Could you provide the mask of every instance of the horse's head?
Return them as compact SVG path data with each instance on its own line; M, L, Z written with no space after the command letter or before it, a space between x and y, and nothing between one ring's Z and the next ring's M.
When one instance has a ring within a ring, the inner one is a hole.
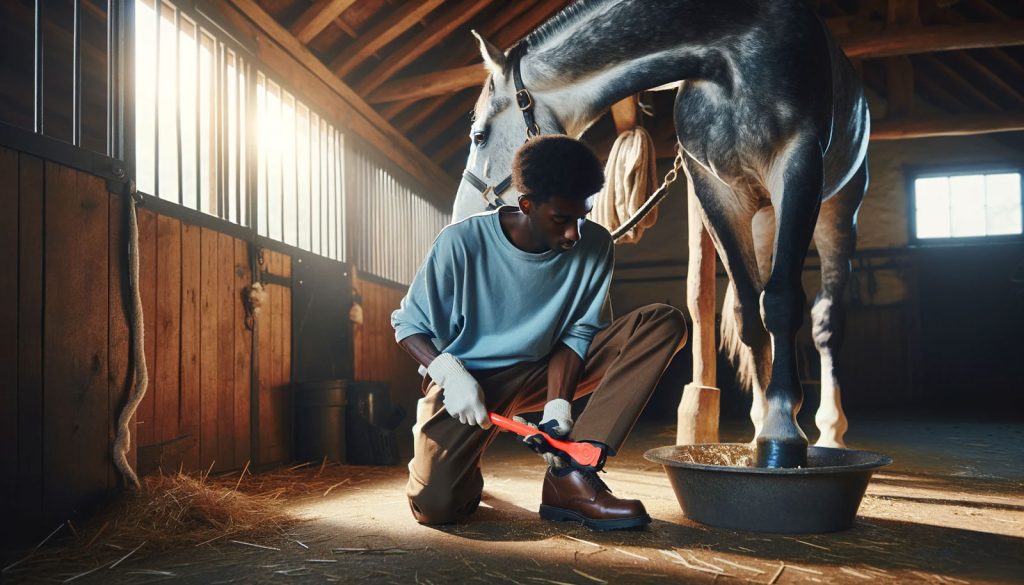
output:
M490 74L475 105L470 137L471 143L465 171L459 186L454 205L453 220L457 221L467 216L503 204L515 205L520 194L512 187L510 177L512 161L516 151L529 137L544 133L559 133L563 132L550 107L536 101L528 89L517 91L517 78L521 53L514 48L507 55L473 31L479 43L484 64Z

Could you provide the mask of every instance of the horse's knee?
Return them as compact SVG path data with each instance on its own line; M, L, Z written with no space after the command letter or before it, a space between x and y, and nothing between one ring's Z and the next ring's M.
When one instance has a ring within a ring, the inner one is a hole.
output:
M764 291L762 298L762 309L764 317L764 324L767 330L773 334L789 332L794 333L802 326L804 306L806 299L801 287L797 285L779 285L769 282Z
M761 317L755 307L746 305L735 305L733 308L735 315L735 321L739 338L746 346L751 348L760 347L763 342L766 341L766 333L761 321Z

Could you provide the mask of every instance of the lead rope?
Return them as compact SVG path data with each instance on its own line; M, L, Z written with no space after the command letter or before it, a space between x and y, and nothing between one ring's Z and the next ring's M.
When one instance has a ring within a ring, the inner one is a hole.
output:
M133 365L133 378L127 402L119 415L117 433L113 448L114 463L126 481L136 488L140 487L138 476L127 460L127 455L131 445L131 433L129 424L146 392L148 381L148 374L144 350L144 320L141 295L139 288L139 272L138 229L136 213L136 193L133 183L129 186L128 203L128 262L131 308L129 313L132 344L130 357Z
M682 151L677 142L676 150L677 150L676 156L673 162L673 168L667 172L663 181L660 186L628 220L622 224L611 233L613 241L617 241L624 236L635 226L662 201L667 194L668 187L678 179L678 171L682 168L683 158Z

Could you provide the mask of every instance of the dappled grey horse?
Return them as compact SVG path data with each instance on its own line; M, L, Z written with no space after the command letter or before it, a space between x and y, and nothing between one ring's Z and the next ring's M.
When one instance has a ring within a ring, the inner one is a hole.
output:
M822 287L812 309L813 335L822 364L822 405L815 418L821 433L818 445L841 446L847 423L841 409L835 359L842 338L843 320L842 297L855 244L855 219L867 185L868 108L856 73L805 0L579 0L533 32L505 54L478 36L489 76L475 109L470 153L454 206L455 220L517 198L508 178L514 152L528 137L540 133L564 133L577 138L616 102L637 92L680 81L674 114L678 140L685 155L684 168L731 282L723 312L723 344L733 354L754 390L752 410L759 466L790 467L805 465L807 440L794 419L803 399L797 368L795 337L801 324L806 300L801 282L802 267L813 234L821 261Z

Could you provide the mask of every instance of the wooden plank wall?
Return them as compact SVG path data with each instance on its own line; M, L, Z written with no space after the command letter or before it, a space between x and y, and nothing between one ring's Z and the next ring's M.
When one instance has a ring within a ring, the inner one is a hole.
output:
M0 515L24 530L2 532L6 538L34 538L118 486L119 476L112 464L111 453L119 410L126 398L130 340L126 314L125 216L122 197L108 192L103 179L0 146L0 261L0 353ZM246 242L209 229L189 225L140 207L140 283L145 321L145 348L150 384L136 416L130 459L144 473L158 469L227 471L242 468L252 457L250 427L252 333L245 328L244 292L252 280ZM286 461L291 456L291 288L272 284L259 326L260 464ZM290 278L292 261L288 255L266 252L267 271Z
M0 146L0 226L0 276L7 286L0 287L0 439L4 446L0 451L0 515L19 529L3 531L3 538L30 538L49 530L116 487L119 481L110 456L118 410L126 396L128 331L123 308L121 247L115 244L124 218L121 197L108 193L103 179Z
M411 457L411 429L415 420L416 402L421 396L421 378L417 372L418 365L395 341L393 329L390 322L391 313L397 309L406 292L406 288L383 284L356 276L354 285L362 297L363 324L354 326L354 351L355 379L360 380L384 381L389 384L391 398L394 405L403 406L407 415L397 430L402 457Z
M267 287L268 296L267 305L263 307L257 327L258 334L260 405L259 432L260 466L285 461L290 457L292 432L292 395L289 384L291 376L291 288L270 283ZM270 251L264 253L264 271L291 279L291 257Z
M245 326L244 294L252 279L246 242L204 227L193 226L143 208L139 210L140 242L140 281L146 325L146 355L151 385L139 408L140 471L212 470L216 472L242 468L250 459L250 363L252 334Z

